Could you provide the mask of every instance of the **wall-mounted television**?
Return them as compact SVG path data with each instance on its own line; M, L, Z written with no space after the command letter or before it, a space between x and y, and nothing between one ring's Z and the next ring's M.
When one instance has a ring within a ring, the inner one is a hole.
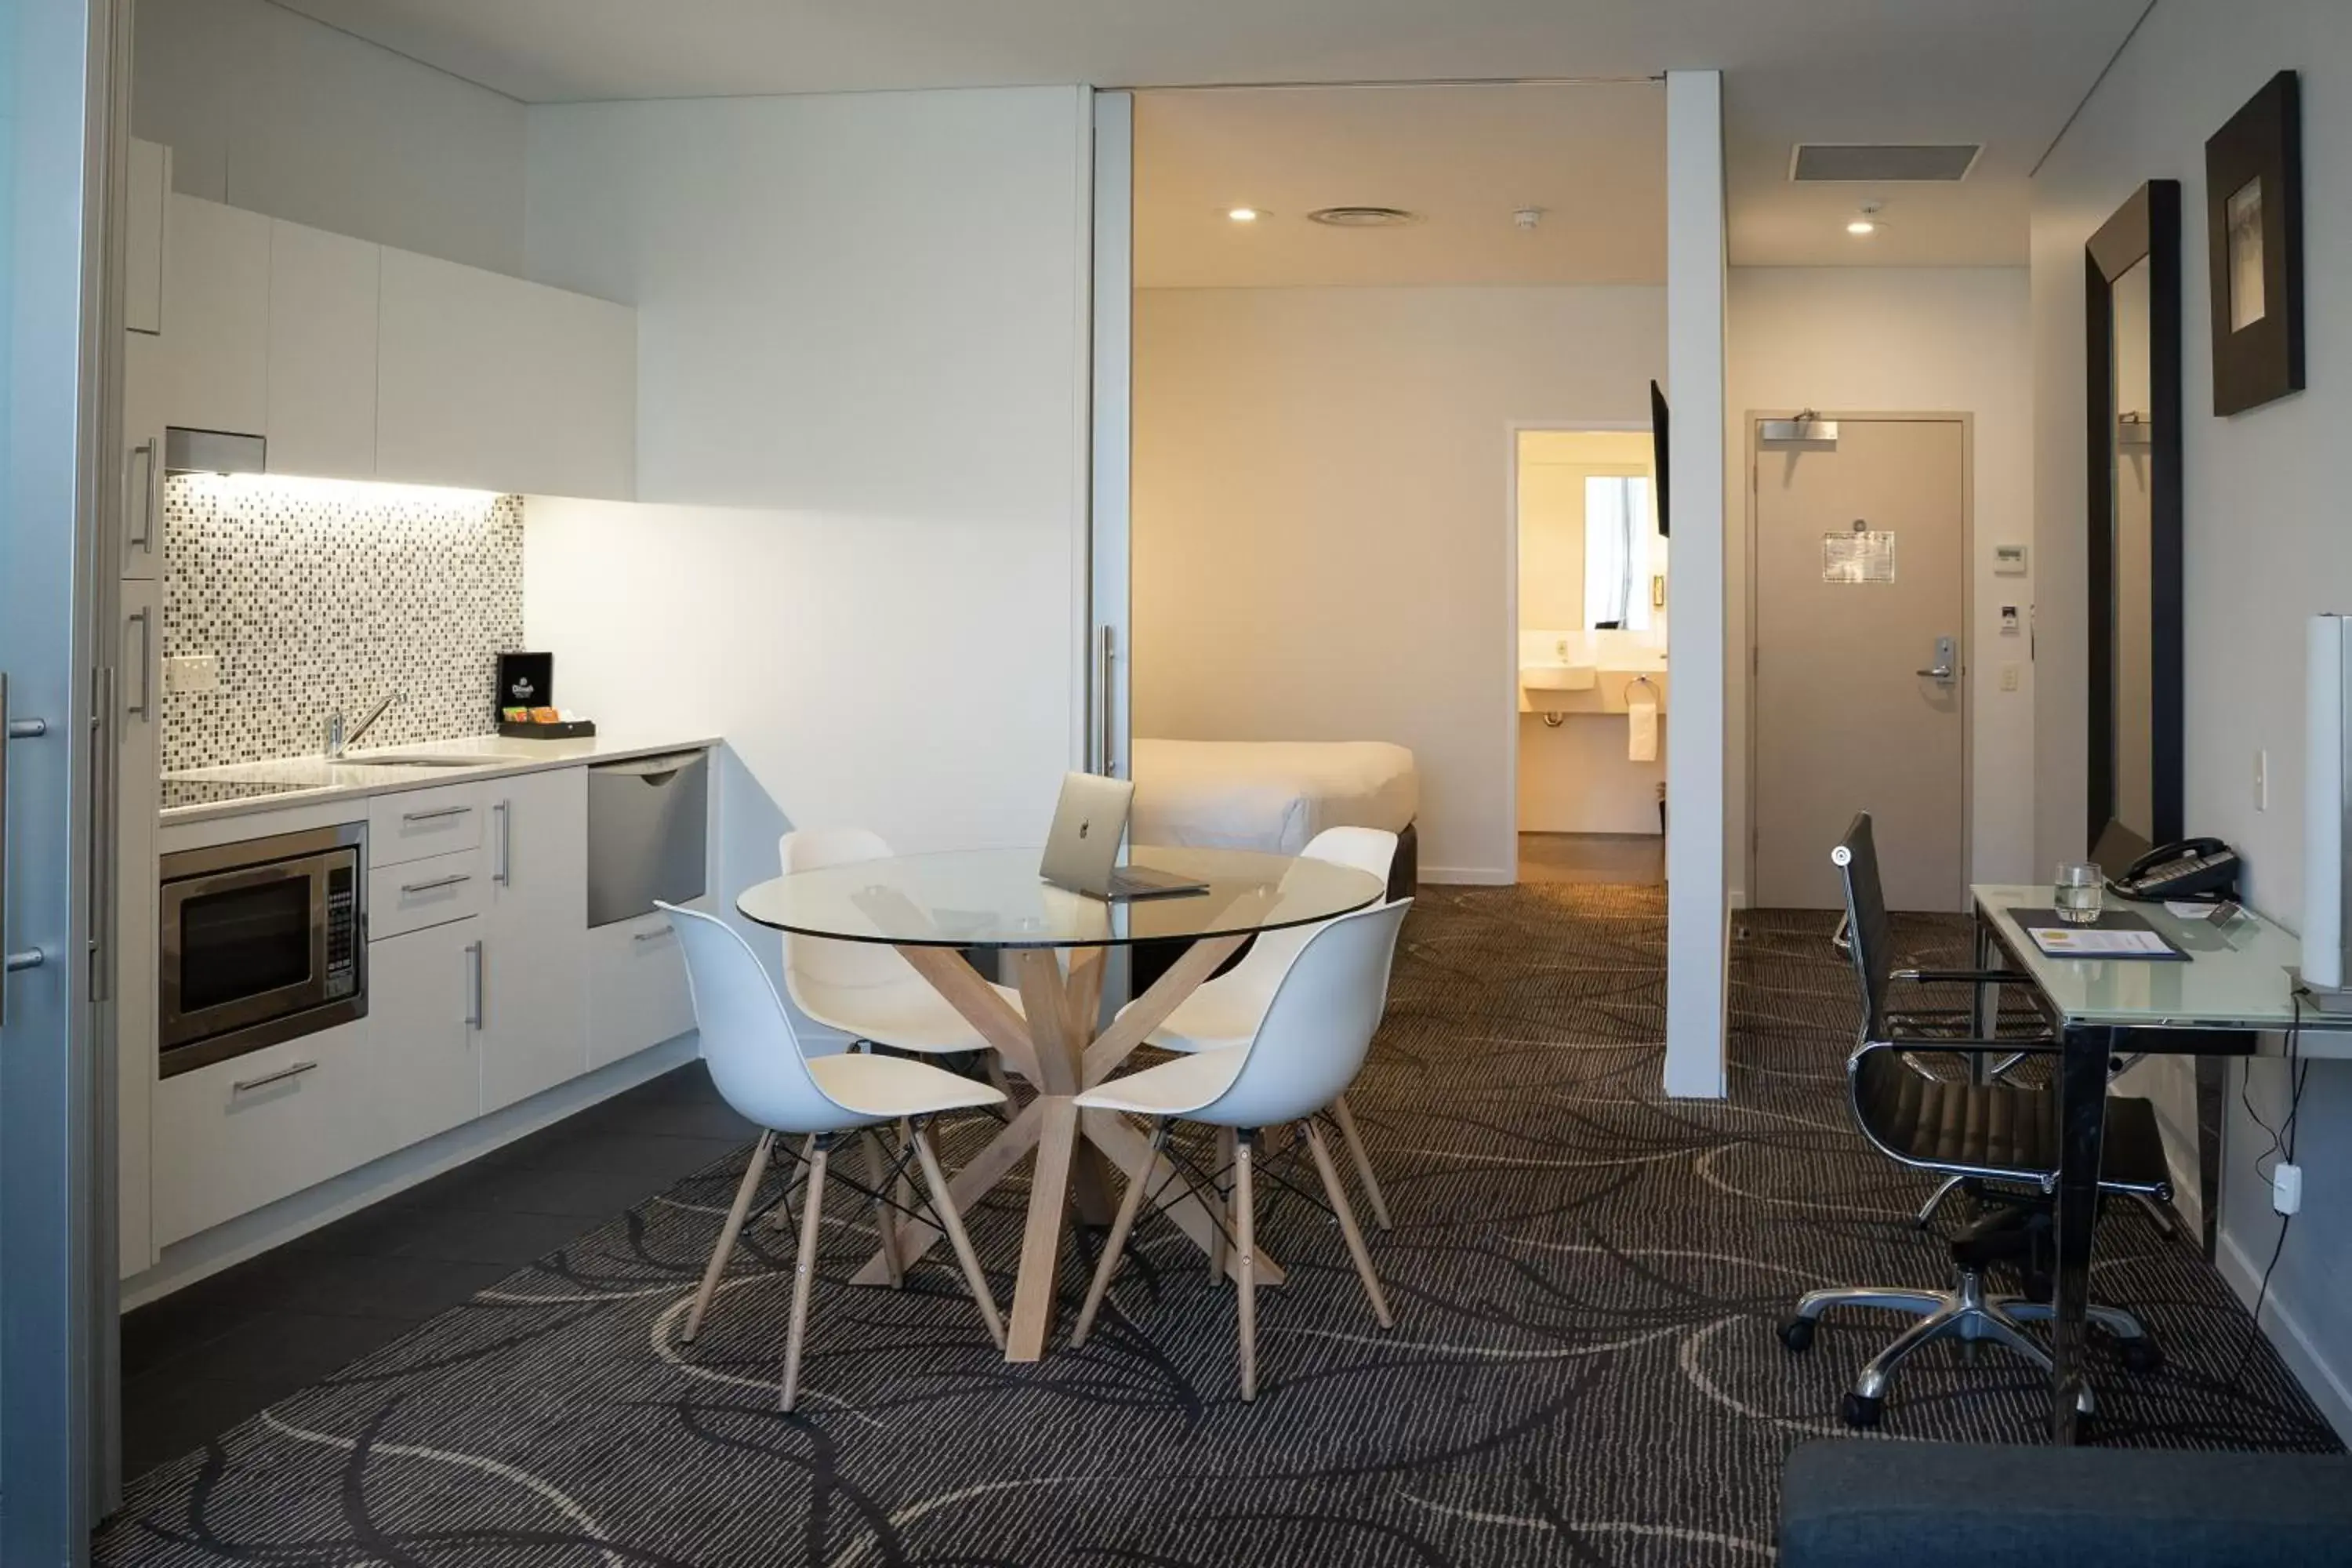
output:
M1657 381L1652 380L1649 387L1654 444L1654 489L1655 499L1658 533L1663 537L1670 537L1669 482L1669 406Z

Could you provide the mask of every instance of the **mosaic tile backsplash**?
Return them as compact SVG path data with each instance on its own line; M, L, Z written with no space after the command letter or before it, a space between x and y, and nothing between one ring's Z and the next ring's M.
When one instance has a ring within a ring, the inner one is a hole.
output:
M164 695L163 767L174 770L316 753L325 714L340 707L353 721L388 691L404 693L360 744L396 744L478 735L488 728L496 653L521 646L523 517L520 496L257 476L178 475L165 484L164 656L216 655L218 690Z

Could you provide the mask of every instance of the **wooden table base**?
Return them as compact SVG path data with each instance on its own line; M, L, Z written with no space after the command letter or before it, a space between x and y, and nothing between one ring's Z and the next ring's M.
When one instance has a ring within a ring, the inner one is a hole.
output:
M949 1184L956 1207L966 1212L1034 1153L1034 1163L1007 1342L1009 1362L1040 1360L1052 1336L1060 1249L1073 1202L1088 1223L1108 1224L1114 1206L1108 1166L1132 1173L1149 1152L1147 1135L1116 1112L1079 1110L1075 1097L1105 1079L1247 939L1235 935L1200 941L1107 1029L1097 1031L1105 949L1075 949L1066 970L1054 950L1023 950L1017 958L1022 1009L1014 1009L956 953L937 948L898 949L1035 1090L1035 1096ZM1165 1154L1155 1156L1150 1181L1161 1210L1204 1252L1211 1252L1219 1233L1216 1220ZM905 1219L898 1227L897 1252L901 1267L920 1257L941 1237L929 1223ZM888 1285L890 1261L879 1254L855 1278L860 1285ZM1275 1261L1258 1250L1252 1259L1258 1282L1279 1285L1284 1278ZM1242 1279L1244 1260L1235 1255L1224 1259L1228 1276Z

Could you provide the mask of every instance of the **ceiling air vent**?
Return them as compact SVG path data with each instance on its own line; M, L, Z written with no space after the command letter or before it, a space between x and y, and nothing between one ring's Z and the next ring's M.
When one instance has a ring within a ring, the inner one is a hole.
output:
M1418 215L1403 209L1375 205L1342 205L1316 210L1307 215L1311 221L1329 226L1361 228L1402 226L1420 222Z
M1885 184L1913 182L1957 182L1966 177L1982 149L1979 144L1834 144L1800 143L1794 149L1790 177L1794 181Z

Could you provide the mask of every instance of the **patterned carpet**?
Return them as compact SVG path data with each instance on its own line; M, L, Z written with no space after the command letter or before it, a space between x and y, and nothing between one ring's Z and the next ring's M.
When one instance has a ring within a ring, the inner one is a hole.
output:
M1660 1097L1664 900L1654 889L1428 889L1407 926L1387 1024L1352 1101L1380 1162L1397 1226L1372 1244L1399 1321L1390 1334L1372 1324L1328 1219L1297 1199L1276 1199L1260 1230L1293 1281L1261 1297L1262 1395L1238 1403L1232 1300L1166 1222L1150 1219L1096 1339L1018 1369L992 1354L950 1267L926 1263L899 1295L825 1282L817 1293L803 1412L781 1415L774 1394L790 1279L779 1242L761 1229L693 1348L676 1333L740 1166L740 1157L606 1226L409 1336L142 1480L97 1544L101 1564L771 1565L1583 1564L1696 1567L1769 1560L1779 1460L1801 1437L1834 1433L1841 1389L1895 1324L1874 1314L1832 1321L1805 1358L1783 1352L1770 1331L1796 1293L1822 1283L1944 1281L1942 1246L1906 1224L1928 1183L1869 1152L1846 1120L1841 1067L1851 1027L1850 987L1820 915L1756 914L1736 971L1731 1100L1702 1105ZM2248 1320L2210 1268L2127 1208L2102 1229L2099 1294L2140 1311L2170 1354L2165 1372L2136 1379L2105 1358L2095 1368L2107 1443L2331 1449L2335 1440L2265 1346L2237 1380ZM1991 1350L1975 1366L1938 1346L1906 1367L1890 1398L1884 1436L2033 1441L2045 1406L2036 1376ZM1006 1299L1019 1215L1002 1197L974 1215L975 1240ZM1958 922L1915 920L1899 931L1913 955L1959 962ZM872 1239L849 1222L831 1227L823 1274L842 1280Z

